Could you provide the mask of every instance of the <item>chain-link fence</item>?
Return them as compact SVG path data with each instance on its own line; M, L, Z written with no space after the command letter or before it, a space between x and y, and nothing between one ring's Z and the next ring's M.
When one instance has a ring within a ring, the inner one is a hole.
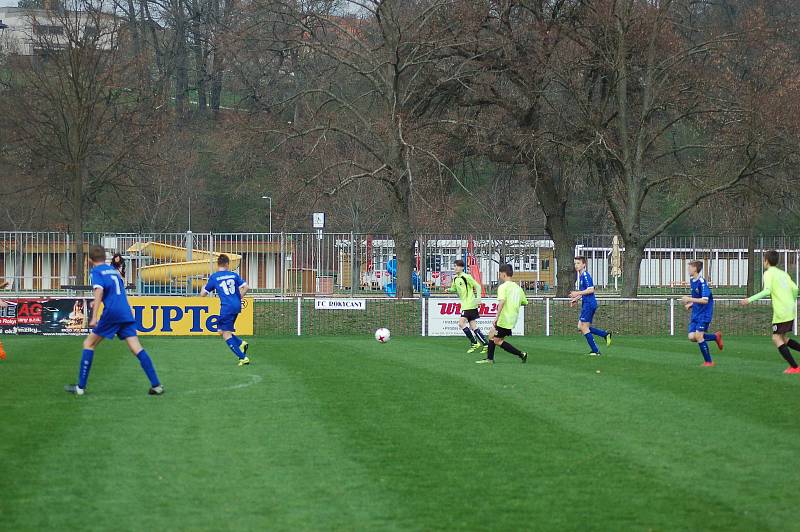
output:
M366 335L381 327L388 327L395 336L423 336L434 335L429 323L432 312L436 312L438 297L413 299L368 298L364 310L315 310L314 298L304 297L257 298L255 306L255 334L261 335L283 336L288 335L322 335L341 336ZM643 298L599 298L599 306L594 322L597 327L608 329L621 336L686 336L689 316L677 298ZM580 309L571 305L568 299L543 297L530 299L524 313L524 335L529 336L566 336L578 334L577 323ZM716 299L712 330L720 330L729 336L771 335L772 310L769 301L759 301L745 308L740 306L738 299Z
M198 291L204 279L216 269L216 259L221 252L230 255L232 265L248 282L254 294L282 296L310 295L337 295L391 297L395 295L395 242L387 235L343 233L186 233L150 234L112 233L85 233L84 252L93 244L102 244L110 254L121 253L125 266L125 278L131 294L190 294ZM640 271L639 294L656 296L683 293L688 291L687 260L702 260L705 276L718 295L743 295L750 275L758 286L763 255L767 249L777 249L781 255L781 266L796 278L800 273L800 237L686 237L659 236L646 248ZM556 285L557 264L552 241L542 235L444 235L422 234L416 240L412 283L416 293L424 295L443 293L453 280L455 260L462 259L490 295L495 292L499 265L507 261L515 267L515 279L531 296L552 294ZM77 246L71 234L51 232L0 232L0 279L9 280L14 293L55 293L73 291L87 284L88 267L79 277ZM588 235L578 238L574 253L586 256L597 288L606 295L619 294L625 281L619 272L624 257L624 244L615 249L612 235Z

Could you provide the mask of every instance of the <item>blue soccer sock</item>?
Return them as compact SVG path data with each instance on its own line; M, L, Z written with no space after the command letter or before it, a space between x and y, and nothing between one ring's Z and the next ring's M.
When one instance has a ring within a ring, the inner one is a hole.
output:
M709 350L708 344L705 341L697 343L701 352L705 362L710 363L712 362L712 359Z
M150 381L152 387L155 387L161 385L158 378L154 367L152 361L146 351L144 349L135 356L139 359L142 368L145 373Z
M241 347L243 340L238 337L234 334L232 334L231 338L234 339L238 347Z
M596 344L594 340L593 334L591 332L584 335L591 349L592 354L593 353L599 353L599 349Z
M605 338L609 334L605 330L593 327L590 327L589 330L591 334Z
M94 353L94 349L83 349L81 362L79 370L78 387L82 389L86 388L87 383L93 359Z
M244 353L240 349L241 340L233 336L227 340L226 339L226 343L234 354L240 359L244 359L245 357Z
M703 337L705 341L716 341L716 334L706 333L704 333Z

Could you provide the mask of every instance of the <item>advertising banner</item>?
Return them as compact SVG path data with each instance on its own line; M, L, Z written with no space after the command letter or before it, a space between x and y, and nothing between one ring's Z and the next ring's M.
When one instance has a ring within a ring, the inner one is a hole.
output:
M140 335L213 335L218 333L217 325L220 309L220 300L215 297L181 297L159 296L132 296L128 298L131 305ZM244 298L242 309L235 323L237 335L252 335L254 330L254 305L252 298Z
M140 335L214 335L218 333L217 325L221 301L214 297L129 296L129 300ZM88 326L92 316L91 299L80 298L28 299L16 299L17 304L0 308L0 334L86 335L89 330ZM236 332L241 335L252 335L254 330L253 300L245 297L241 312L236 321Z
M366 310L366 299L334 298L315 298L315 310Z
M458 299L449 299L431 298L428 303L427 319L429 336L454 336L463 335L458 323L461 312L461 306ZM485 298L478 309L481 317L478 322L480 328L487 334L497 316L498 299L494 298ZM513 335L524 335L524 321L525 307L521 307L516 326L512 329Z

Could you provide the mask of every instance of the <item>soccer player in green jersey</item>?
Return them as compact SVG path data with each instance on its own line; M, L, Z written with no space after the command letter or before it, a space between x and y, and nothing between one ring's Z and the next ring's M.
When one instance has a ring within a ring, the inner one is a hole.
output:
M800 351L800 343L793 339L789 339L789 333L793 330L794 322L797 316L797 305L798 287L788 274L777 267L779 260L779 255L777 251L769 250L764 257L763 291L741 301L741 305L747 305L757 300L767 297L771 298L773 310L772 329L772 339L779 352L790 366L783 373L790 374L800 374L800 369L789 349Z
M457 293L460 301L461 314L459 320L459 325L472 346L466 352L471 353L483 347L485 353L488 341L478 326L477 320L481 317L478 310L482 290L480 284L469 274L464 272L465 264L463 260L456 260L454 264L456 275L448 291Z
M498 289L498 304L497 317L489 336L490 341L487 352L487 358L476 362L480 364L493 364L495 348L499 346L506 351L520 358L523 363L527 362L528 356L526 352L521 352L504 339L512 335L512 330L518 319L520 307L529 304L522 288L511 280L513 276L513 268L509 263L500 266L499 275L500 285Z

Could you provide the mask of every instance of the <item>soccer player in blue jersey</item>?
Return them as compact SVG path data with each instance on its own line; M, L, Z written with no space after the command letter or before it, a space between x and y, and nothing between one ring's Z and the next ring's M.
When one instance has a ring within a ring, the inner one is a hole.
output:
M714 341L721 352L723 348L722 332L717 332L712 334L707 332L713 317L714 301L712 292L708 284L701 275L703 265L702 261L690 261L686 267L690 278L691 295L682 297L682 302L687 310L691 309L691 316L688 331L688 339L692 342L697 342L704 360L703 366L708 367L714 366L707 342L709 340Z
M574 258L574 267L578 276L578 290L571 291L569 295L572 306L581 299L581 313L579 318L578 327L581 333L586 339L591 351L588 355L597 356L601 355L600 351L594 339L595 335L604 338L607 346L611 345L612 337L612 333L592 326L593 318L598 306L595 295L595 291L592 278L587 269L587 260L582 255Z
M220 300L221 309L218 324L218 330L224 340L231 350L239 359L238 366L248 365L250 361L246 355L248 348L248 343L235 335L235 322L242 307L242 299L248 290L247 283L235 272L229 271L230 261L228 255L222 254L217 258L218 271L211 275L206 285L201 291L201 296L206 296L212 292L216 292Z
M134 316L126 296L124 282L118 271L106 263L106 250L101 246L97 245L90 248L89 257L92 264L91 279L94 294L93 315L90 324L91 331L83 342L83 350L77 384L65 386L65 391L80 396L84 395L96 347L105 338L111 339L116 336L125 341L133 355L137 358L151 385L148 394L153 395L162 395L164 391L151 360L139 341ZM101 303L103 307L102 315L97 318Z

